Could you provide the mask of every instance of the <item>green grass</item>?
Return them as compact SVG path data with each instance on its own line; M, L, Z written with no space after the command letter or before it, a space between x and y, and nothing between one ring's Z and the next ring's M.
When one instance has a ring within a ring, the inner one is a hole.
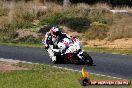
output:
M111 48L104 48L100 47L102 48L97 47L93 48L94 47L84 47L84 50L95 52L106 53L112 53L125 54L129 54L127 55L131 54L130 55L132 54L132 49L125 49Z
M0 46L1 45L14 46L19 46L30 47L43 48L44 46L44 45L40 43L41 44L35 44L23 43L10 43L4 42L0 42Z
M31 70L23 71L16 71L0 72L0 87L3 88L83 88L80 84L78 80L79 79L81 78L81 73L77 72L70 71L62 69L54 68L54 67L42 64L23 64L21 63L16 66L22 66L32 68ZM97 86L95 87L98 88L126 88L130 88L130 86ZM96 79L111 79L113 78L109 78L97 76L90 74L89 73L89 78L93 80ZM85 88L94 88L95 86L89 86Z

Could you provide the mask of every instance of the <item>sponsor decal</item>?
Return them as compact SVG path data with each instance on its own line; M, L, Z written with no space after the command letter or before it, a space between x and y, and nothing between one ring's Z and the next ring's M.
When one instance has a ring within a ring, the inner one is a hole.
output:
M81 85L83 86L94 85L130 85L130 81L128 80L91 80L88 76L88 71L85 71L84 68L83 66L82 70L81 74L82 72L82 78L79 80Z

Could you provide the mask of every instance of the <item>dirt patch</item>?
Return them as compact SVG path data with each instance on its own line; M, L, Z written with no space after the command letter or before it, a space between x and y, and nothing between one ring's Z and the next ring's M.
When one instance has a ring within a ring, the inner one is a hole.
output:
M18 63L14 62L10 62L0 61L0 71L7 71L20 70L29 70L29 68L21 67L20 67L16 65Z

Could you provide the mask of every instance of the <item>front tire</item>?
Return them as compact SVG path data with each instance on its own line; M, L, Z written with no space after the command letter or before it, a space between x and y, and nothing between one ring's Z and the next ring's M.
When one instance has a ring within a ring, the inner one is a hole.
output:
M83 52L82 56L83 54L83 58L86 64L91 65L93 65L93 60L91 56L86 52Z

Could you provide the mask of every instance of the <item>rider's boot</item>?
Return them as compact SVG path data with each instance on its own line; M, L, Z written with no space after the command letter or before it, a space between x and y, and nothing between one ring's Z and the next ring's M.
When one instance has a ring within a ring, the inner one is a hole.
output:
M52 62L56 61L56 56L52 56L51 58Z
M54 53L50 48L48 49L47 50L51 59L52 56L54 56Z
M56 56L54 56L54 53L52 49L50 48L47 49L47 50L49 54L50 59L51 57L52 62L55 61L56 61Z

